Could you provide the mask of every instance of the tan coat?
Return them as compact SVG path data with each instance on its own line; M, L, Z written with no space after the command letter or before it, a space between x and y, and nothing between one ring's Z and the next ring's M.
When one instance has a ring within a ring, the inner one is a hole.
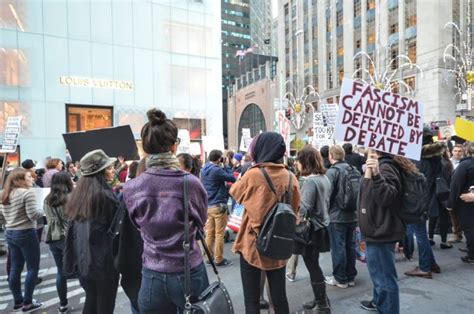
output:
M278 269L286 265L287 260L276 260L264 257L257 251L256 244L257 235L268 213L279 200L271 190L257 165L248 170L244 176L231 187L230 194L238 203L243 205L245 209L242 219L241 226L233 247L233 252L242 254L243 258L251 265L263 270L271 270ZM263 165L267 171L279 195L283 195L289 184L289 172L292 177L292 207L298 218L298 213L300 202L299 186L296 177L290 172L286 168L283 164L264 163L260 165Z

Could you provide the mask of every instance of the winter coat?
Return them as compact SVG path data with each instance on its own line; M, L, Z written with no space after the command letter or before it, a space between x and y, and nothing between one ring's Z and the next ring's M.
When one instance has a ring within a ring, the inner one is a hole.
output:
M201 180L204 187L207 192L208 196L208 206L211 207L220 204L227 204L229 196L227 187L225 182L235 182L237 178L235 178L232 170L230 167L222 168L215 164L210 162L205 165L201 172Z
M362 169L362 165L364 165L366 160L366 158L357 153L351 152L353 153L347 154L345 156L345 161L350 165L351 165L357 169L361 174L363 173Z
M312 175L301 178L301 199L300 216L301 220L307 212L314 227L315 231L320 229L329 225L329 217L328 213L329 205L329 201L331 193L331 184L326 175Z
M332 189L330 200L329 215L331 223L350 223L357 222L357 215L356 211L348 211L344 209L344 197L343 192L339 191L340 177L341 179L340 173L342 170L338 168L348 169L351 166L344 161L339 161L334 164L329 168L327 172L327 176L331 183Z
M287 260L279 260L271 259L261 255L256 248L256 239L261 227L263 224L267 215L276 203L281 200L273 193L259 167L264 166L270 177L278 195L281 196L287 190L289 181L289 175L291 175L292 188L292 196L291 205L296 215L300 205L300 196L298 182L295 176L282 164L268 162L256 165L248 170L244 176L231 187L230 192L231 196L240 204L244 205L245 209L242 219L240 230L234 243L233 252L240 253L249 264L257 268L264 270L273 270L285 267Z
M428 194L429 204L428 213L430 217L437 217L439 214L439 210L441 206L443 206L436 196L436 187L435 183L438 176L443 176L444 173L446 173L446 165L443 166L442 160L442 156L446 148L445 144L441 142L437 142L435 143L427 144L422 147L421 157L420 161L414 161L420 171L425 177L427 181L428 190Z
M474 203L467 203L460 199L460 195L469 192L469 188L474 185L474 157L467 157L462 159L459 165L454 172L451 181L450 190L451 188L450 198L449 196L447 207L457 210L461 208L464 209L474 210Z
M401 179L399 171L393 163L390 156L384 156L379 158L379 174L369 178L363 178L361 185L358 215L359 213L359 224L362 235L366 242L373 243L396 242L405 237L405 228L404 224L396 212L400 210L401 184ZM384 159L390 160L384 163Z

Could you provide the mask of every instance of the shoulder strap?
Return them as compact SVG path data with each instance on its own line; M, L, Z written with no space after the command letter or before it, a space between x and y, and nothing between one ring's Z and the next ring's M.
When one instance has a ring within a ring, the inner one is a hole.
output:
M290 171L288 171L289 179L289 183L286 191L285 192L285 201L289 203L290 204L292 200L292 176ZM270 177L268 173L265 169L264 167L259 167L260 170L264 176L266 180L268 185L272 191L277 197L278 200L278 195Z
M65 228L66 228L66 223L65 225L64 221L61 216L57 208L51 206L51 207L58 219L62 228L63 228L63 233Z

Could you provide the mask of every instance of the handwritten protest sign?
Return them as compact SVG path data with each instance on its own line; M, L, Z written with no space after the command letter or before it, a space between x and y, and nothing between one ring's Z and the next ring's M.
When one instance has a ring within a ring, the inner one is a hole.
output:
M190 144L191 146L190 138L190 134L188 130L184 129L178 129L178 137L180 140L180 144L178 145L177 154L184 153L190 153Z
M249 148L250 144L252 140L251 135L251 130L248 128L242 128L242 136L240 145L239 150L245 152L247 152Z
M330 145L334 144L334 134L335 126L337 115L337 104L320 104L320 111L314 113L313 120L313 134L311 143L318 149L326 145Z
M286 155L290 157L290 136L291 128L290 121L286 118L284 110L280 110L277 112L278 118L278 126L280 134L282 135L285 141L286 147Z
M202 141L203 147L205 152L209 153L213 150L219 150L223 151L225 150L224 145L224 140L222 135L218 136L202 136Z
M388 153L407 157L416 160L420 160L423 130L423 105L415 100L356 81L344 78L341 90L338 117L337 115L335 138L339 140L374 149Z
M3 140L0 147L0 153L15 153L19 140L19 136L21 128L21 124L22 116L16 117L8 117L5 129Z

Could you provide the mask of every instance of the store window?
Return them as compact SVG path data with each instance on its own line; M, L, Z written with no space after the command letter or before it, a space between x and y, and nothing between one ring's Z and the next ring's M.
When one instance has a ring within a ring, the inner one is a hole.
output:
M410 58L411 62L416 63L417 52L416 45L416 38L408 39L406 44L408 57Z
M92 106L84 105L66 104L66 115L67 119L66 124L67 132L74 132L91 130L105 128L113 126L113 107L107 106Z
M407 77L409 78L405 78L404 81L412 90L415 90L416 86L416 84L415 77Z
M28 59L25 53L20 49L0 48L0 85L11 86L28 86L30 81L29 72Z
M178 118L173 118L173 121L179 129L185 129L189 131L190 135L190 139L196 141L202 140L202 136L207 134L206 133L206 120L204 119L179 118Z

